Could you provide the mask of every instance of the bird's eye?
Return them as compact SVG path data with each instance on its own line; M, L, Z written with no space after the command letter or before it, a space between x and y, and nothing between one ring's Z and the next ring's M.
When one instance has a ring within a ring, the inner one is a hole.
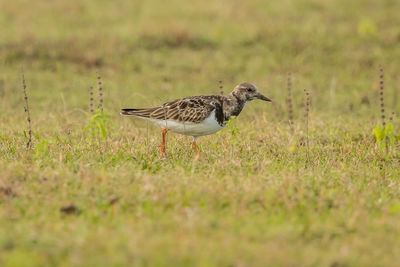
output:
M247 88L247 91L250 92L253 90L251 88Z

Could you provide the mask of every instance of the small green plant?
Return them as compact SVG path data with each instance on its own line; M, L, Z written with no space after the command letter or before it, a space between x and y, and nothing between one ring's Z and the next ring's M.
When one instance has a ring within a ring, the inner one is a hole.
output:
M357 31L359 36L364 38L368 37L372 37L377 35L378 31L376 23L373 20L369 19L361 19L358 24Z
M98 71L97 73L97 83L99 95L98 96L98 109L94 111L93 108L94 97L93 96L93 88L94 87L90 86L89 95L90 95L89 102L89 108L90 114L94 114L89 118L89 121L83 130L86 132L90 132L91 138L101 137L106 138L112 128L112 123L109 116L104 112L103 99L103 90L101 77Z
M237 143L238 141L238 135L240 134L240 130L239 129L236 125L236 116L231 116L229 120L230 121L225 121L226 125L225 131L221 131L216 133L217 137L218 136L226 134L232 138L229 138L229 143L232 145Z
M92 138L93 137L101 137L106 138L112 128L112 123L110 119L110 116L104 113L104 111L99 109L95 111L94 115L89 118L89 121L84 129L85 132L90 132Z
M389 149L395 145L396 140L399 140L399 136L396 136L393 124L392 124L394 112L391 116L388 123L386 123L385 116L384 90L384 74L382 66L379 67L380 74L379 79L380 77L379 88L380 104L380 108L382 124L375 126L372 132L379 149L382 151L387 153Z
M400 140L400 136L395 135L395 131L392 123L387 123L384 127L380 125L376 126L373 130L372 133L379 148L380 149L384 152L386 151L387 152L389 148L394 146L396 142L396 141Z
M49 139L42 139L37 145L35 151L36 149L35 156L36 158L45 157L49 157L50 153L50 146L52 143L53 142Z
M239 133L240 133L239 129L236 125L235 123L237 118L236 116L232 116L229 121L225 122L227 123L227 128L232 137L236 138Z

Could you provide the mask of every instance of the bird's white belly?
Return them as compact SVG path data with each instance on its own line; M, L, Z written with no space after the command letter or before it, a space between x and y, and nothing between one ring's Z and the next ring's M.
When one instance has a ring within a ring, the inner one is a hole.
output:
M153 123L162 128L168 128L170 131L185 135L192 136L196 136L194 137L208 135L216 132L224 128L226 125L222 126L215 120L215 110L210 113L210 115L205 120L199 123L181 122L170 120L162 120L148 119Z

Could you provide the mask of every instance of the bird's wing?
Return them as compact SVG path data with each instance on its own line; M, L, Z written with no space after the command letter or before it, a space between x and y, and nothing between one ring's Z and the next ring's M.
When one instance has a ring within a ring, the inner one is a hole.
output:
M207 118L214 109L216 109L217 119L218 115L222 112L222 100L220 96L214 95L208 96L199 96L189 97L168 102L159 107L144 109L123 109L121 113L123 115L130 115L161 120L172 120L180 122L197 123L202 121Z

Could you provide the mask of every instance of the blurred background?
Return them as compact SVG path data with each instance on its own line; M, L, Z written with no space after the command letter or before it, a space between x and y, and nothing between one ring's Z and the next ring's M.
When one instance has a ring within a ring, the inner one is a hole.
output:
M385 92L388 110L399 112L397 87L399 83L400 49L400 0L356 0L352 1L338 0L224 1L111 1L99 0L77 1L9 1L1 0L0 5L0 92L3 122L11 115L23 117L20 72L24 68L32 106L33 117L39 117L51 123L52 116L70 110L88 111L88 92L91 85L96 86L96 70L100 73L104 82L105 106L109 113L116 116L120 107L145 107L176 98L190 95L219 93L218 81L222 79L225 93L229 92L238 82L247 81L255 83L265 95L274 100L273 108L267 108L272 120L284 115L287 73L292 72L295 109L303 105L303 87L311 91L315 114L331 116L349 115L369 118L378 112L378 91L379 63L385 68ZM249 108L248 116L261 109L265 110L265 105L258 103ZM69 117L79 116L80 111L70 113Z

